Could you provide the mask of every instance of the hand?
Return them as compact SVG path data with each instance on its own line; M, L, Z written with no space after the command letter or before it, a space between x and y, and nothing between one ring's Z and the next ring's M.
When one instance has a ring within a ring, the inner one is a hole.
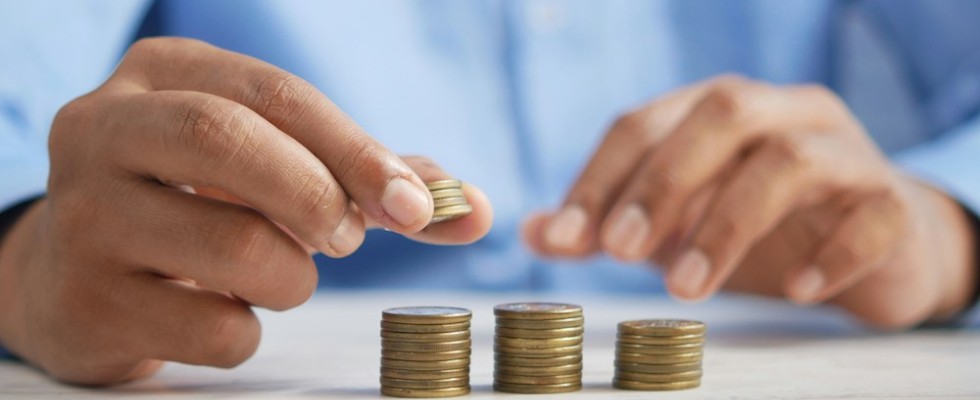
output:
M468 217L426 228L434 206L423 182L447 177L433 162L417 157L401 159L375 141L324 96L302 80L263 62L190 40L154 39L135 43L111 78L97 90L66 105L57 115L50 135L51 173L47 199L36 203L9 233L0 250L0 343L58 379L81 384L107 384L148 376L166 360L223 367L235 366L255 353L261 329L250 305L281 311L303 304L315 290L318 274L307 250L318 250L336 258L352 253L363 241L365 228L380 226L422 241L447 244L472 242L487 233L492 215L486 198L476 187L466 186L466 195L476 211Z
M965 306L971 290L973 268L969 227L955 202L943 194L901 175L891 166L837 96L819 86L776 86L725 76L682 89L623 116L614 125L569 194L560 212L535 215L525 224L525 239L540 254L581 258L601 250L628 263L651 259L667 266L666 281L669 292L682 299L702 299L722 289L786 297L803 305L830 300L866 322L883 327L904 327L931 318L942 318Z

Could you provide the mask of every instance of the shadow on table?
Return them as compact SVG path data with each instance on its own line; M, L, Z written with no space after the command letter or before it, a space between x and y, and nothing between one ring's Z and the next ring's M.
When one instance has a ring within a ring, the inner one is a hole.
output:
M371 388L323 388L301 392L302 395L313 397L335 397L339 396L343 398L381 398L379 388L375 387ZM471 394L482 393L489 393L493 392L492 385L486 384L480 385L471 385Z
M713 329L709 328L708 341L711 345L731 347L790 347L810 344L820 342L850 340L862 340L879 336L883 334L862 329L856 326L817 324L802 324L797 321L791 322L756 322L741 324L736 323Z
M213 382L178 384L160 381L151 380L110 388L100 388L91 390L102 394L110 394L141 395L158 396L164 394L220 394L224 395L266 393L286 393L295 391L298 387L308 387L311 382L298 380L269 380L265 381L237 380L225 382Z

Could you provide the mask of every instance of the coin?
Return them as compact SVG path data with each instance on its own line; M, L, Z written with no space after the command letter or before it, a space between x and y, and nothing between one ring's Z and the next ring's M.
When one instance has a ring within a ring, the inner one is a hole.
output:
M556 338L583 335L585 328L581 326L568 328L550 329L519 329L497 326L494 331L498 337L522 338L529 339L539 339Z
M452 188L462 188L462 181L454 179L444 179L442 180L438 180L426 183L427 189L431 191Z
M583 342L583 336L574 336L558 338L542 339L534 339L514 338L495 336L495 344L507 347L532 349L547 348L562 347L579 344Z
M684 381L688 381L701 378L702 374L701 370L662 374L643 373L624 371L620 370L615 372L615 378L617 379L631 381L653 383L664 383Z
M465 194L461 188L447 188L445 189L431 190L430 193L433 199L438 199L454 197L461 197L465 198Z
M543 367L527 366L518 366L496 363L494 370L499 373L510 375L533 376L548 376L563 375L575 373L581 373L583 366L581 362L570 364L565 364L554 366Z
M385 368L425 371L449 370L469 368L470 364L470 357L438 361L422 361L400 360L384 358L381 359L381 366Z
M380 375L391 378L421 380L430 379L440 379L464 377L468 377L470 372L469 368L463 368L451 370L419 371L389 368L382 367L380 370Z
M496 373L494 375L495 382L512 384L535 385L552 385L577 383L581 384L582 374L580 373L576 373L563 375L541 376L525 376Z
M435 352L422 352L400 351L386 349L382 349L382 357L385 358L397 360L420 361L436 361L449 360L463 358L468 358L471 354L471 349Z
M527 320L542 320L559 319L575 317L580 317L583 315L581 306L571 304L540 302L522 302L518 303L511 303L498 305L494 307L494 314L499 318L503 318Z
M638 320L622 322L618 324L618 331L623 334L645 336L675 336L695 334L703 334L705 331L705 326L702 322L686 320L656 319L650 319L648 320Z
M470 339L471 335L469 329L459 331L440 333L408 333L384 330L381 330L381 337L385 339L394 340L405 342L443 342Z
M504 392L530 394L566 393L581 390L581 383L575 383L552 385L534 385L512 384L501 382L494 382L494 390Z
M632 353L656 355L677 354L690 353L702 351L703 346L699 344L663 345L659 346L641 345L618 343L617 348L619 351Z
M470 321L456 323L438 324L424 324L400 323L381 320L381 328L388 331L404 333L435 333L458 332L470 329Z
M453 388L469 385L469 377L462 377L438 379L420 380L400 379L381 376L380 382L383 386L400 388L405 389L430 389Z
M584 317L576 317L547 320L522 320L502 318L497 317L496 322L497 326L506 328L529 329L546 329L550 330L554 329L580 327L584 324Z
M532 348L522 348L508 347L495 344L494 349L496 352L522 356L525 357L548 357L581 353L582 349L582 344L558 347L534 349Z
M628 362L617 360L615 364L617 371L623 371L643 373L661 373L665 374L674 373L694 371L701 371L702 365L700 361L694 362L670 364L647 364Z
M651 390L655 391L668 390L677 390L695 388L700 386L700 379L685 381L680 381L664 383L657 383L641 382L616 379L614 377L613 386L620 389L635 390Z
M434 200L434 210L443 208L445 207L463 205L468 205L469 203L465 197L450 197L446 198L442 198Z
M617 361L632 362L644 364L671 364L699 362L703 359L703 354L700 352L664 355L655 355L631 353L622 352L617 349L616 354Z
M407 324L446 324L470 321L472 314L470 310L464 308L452 307L430 306L419 306L417 307L407 307L391 308L383 311L382 315L382 319L386 321Z
M470 393L470 385L453 388L433 389L408 389L383 386L381 388L381 394L388 396L410 398L429 398L454 397L464 395Z
M432 219L432 223L435 223L465 216L471 214L473 211L472 205L467 204L462 205L450 206L439 208L433 211Z
M461 350L469 350L471 347L471 339L445 342L403 342L386 339L382 339L382 349L412 352L439 352Z
M549 367L558 366L581 363L583 358L581 353L560 356L548 357L525 357L506 354L496 353L494 359L498 365L510 365L524 367Z
M616 339L621 343L627 344L648 345L669 345L692 344L704 344L704 334L697 334L677 336L646 336L619 334Z

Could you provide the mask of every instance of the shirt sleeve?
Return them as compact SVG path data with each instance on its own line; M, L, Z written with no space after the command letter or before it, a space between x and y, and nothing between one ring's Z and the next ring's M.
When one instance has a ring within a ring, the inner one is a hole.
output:
M92 90L107 77L134 34L148 5L145 0L53 0L42 2L24 2L0 12L0 73L0 179L0 211L28 198L44 193L48 174L47 136L52 120L58 109L73 98Z

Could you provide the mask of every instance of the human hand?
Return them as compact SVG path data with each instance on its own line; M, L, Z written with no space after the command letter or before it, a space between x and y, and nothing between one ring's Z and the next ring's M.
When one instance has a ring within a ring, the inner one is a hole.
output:
M868 323L883 327L905 327L930 318L944 318L965 306L973 287L971 232L959 207L950 197L901 175L880 152L847 108L834 94L819 86L777 86L731 77L722 77L676 91L623 116L614 125L557 212L534 215L526 222L524 235L531 248L548 256L583 257L601 251L626 262L653 260L666 266L666 286L674 296L684 299L704 299L722 288L787 298L802 304L831 301Z
M365 228L383 227L420 241L447 244L472 242L489 231L491 206L477 187L465 186L465 192L475 211L466 217L426 228L434 205L423 182L448 177L435 163L419 157L399 158L367 134L311 85L266 63L191 40L155 39L140 41L131 48L112 77L98 89L66 105L55 118L50 137L51 169L48 195L19 220L0 247L0 343L58 379L79 384L109 384L148 376L166 360L223 367L235 366L255 353L261 328L250 306L282 311L300 305L314 293L318 276L308 251L319 250L332 257L346 256L362 244Z

